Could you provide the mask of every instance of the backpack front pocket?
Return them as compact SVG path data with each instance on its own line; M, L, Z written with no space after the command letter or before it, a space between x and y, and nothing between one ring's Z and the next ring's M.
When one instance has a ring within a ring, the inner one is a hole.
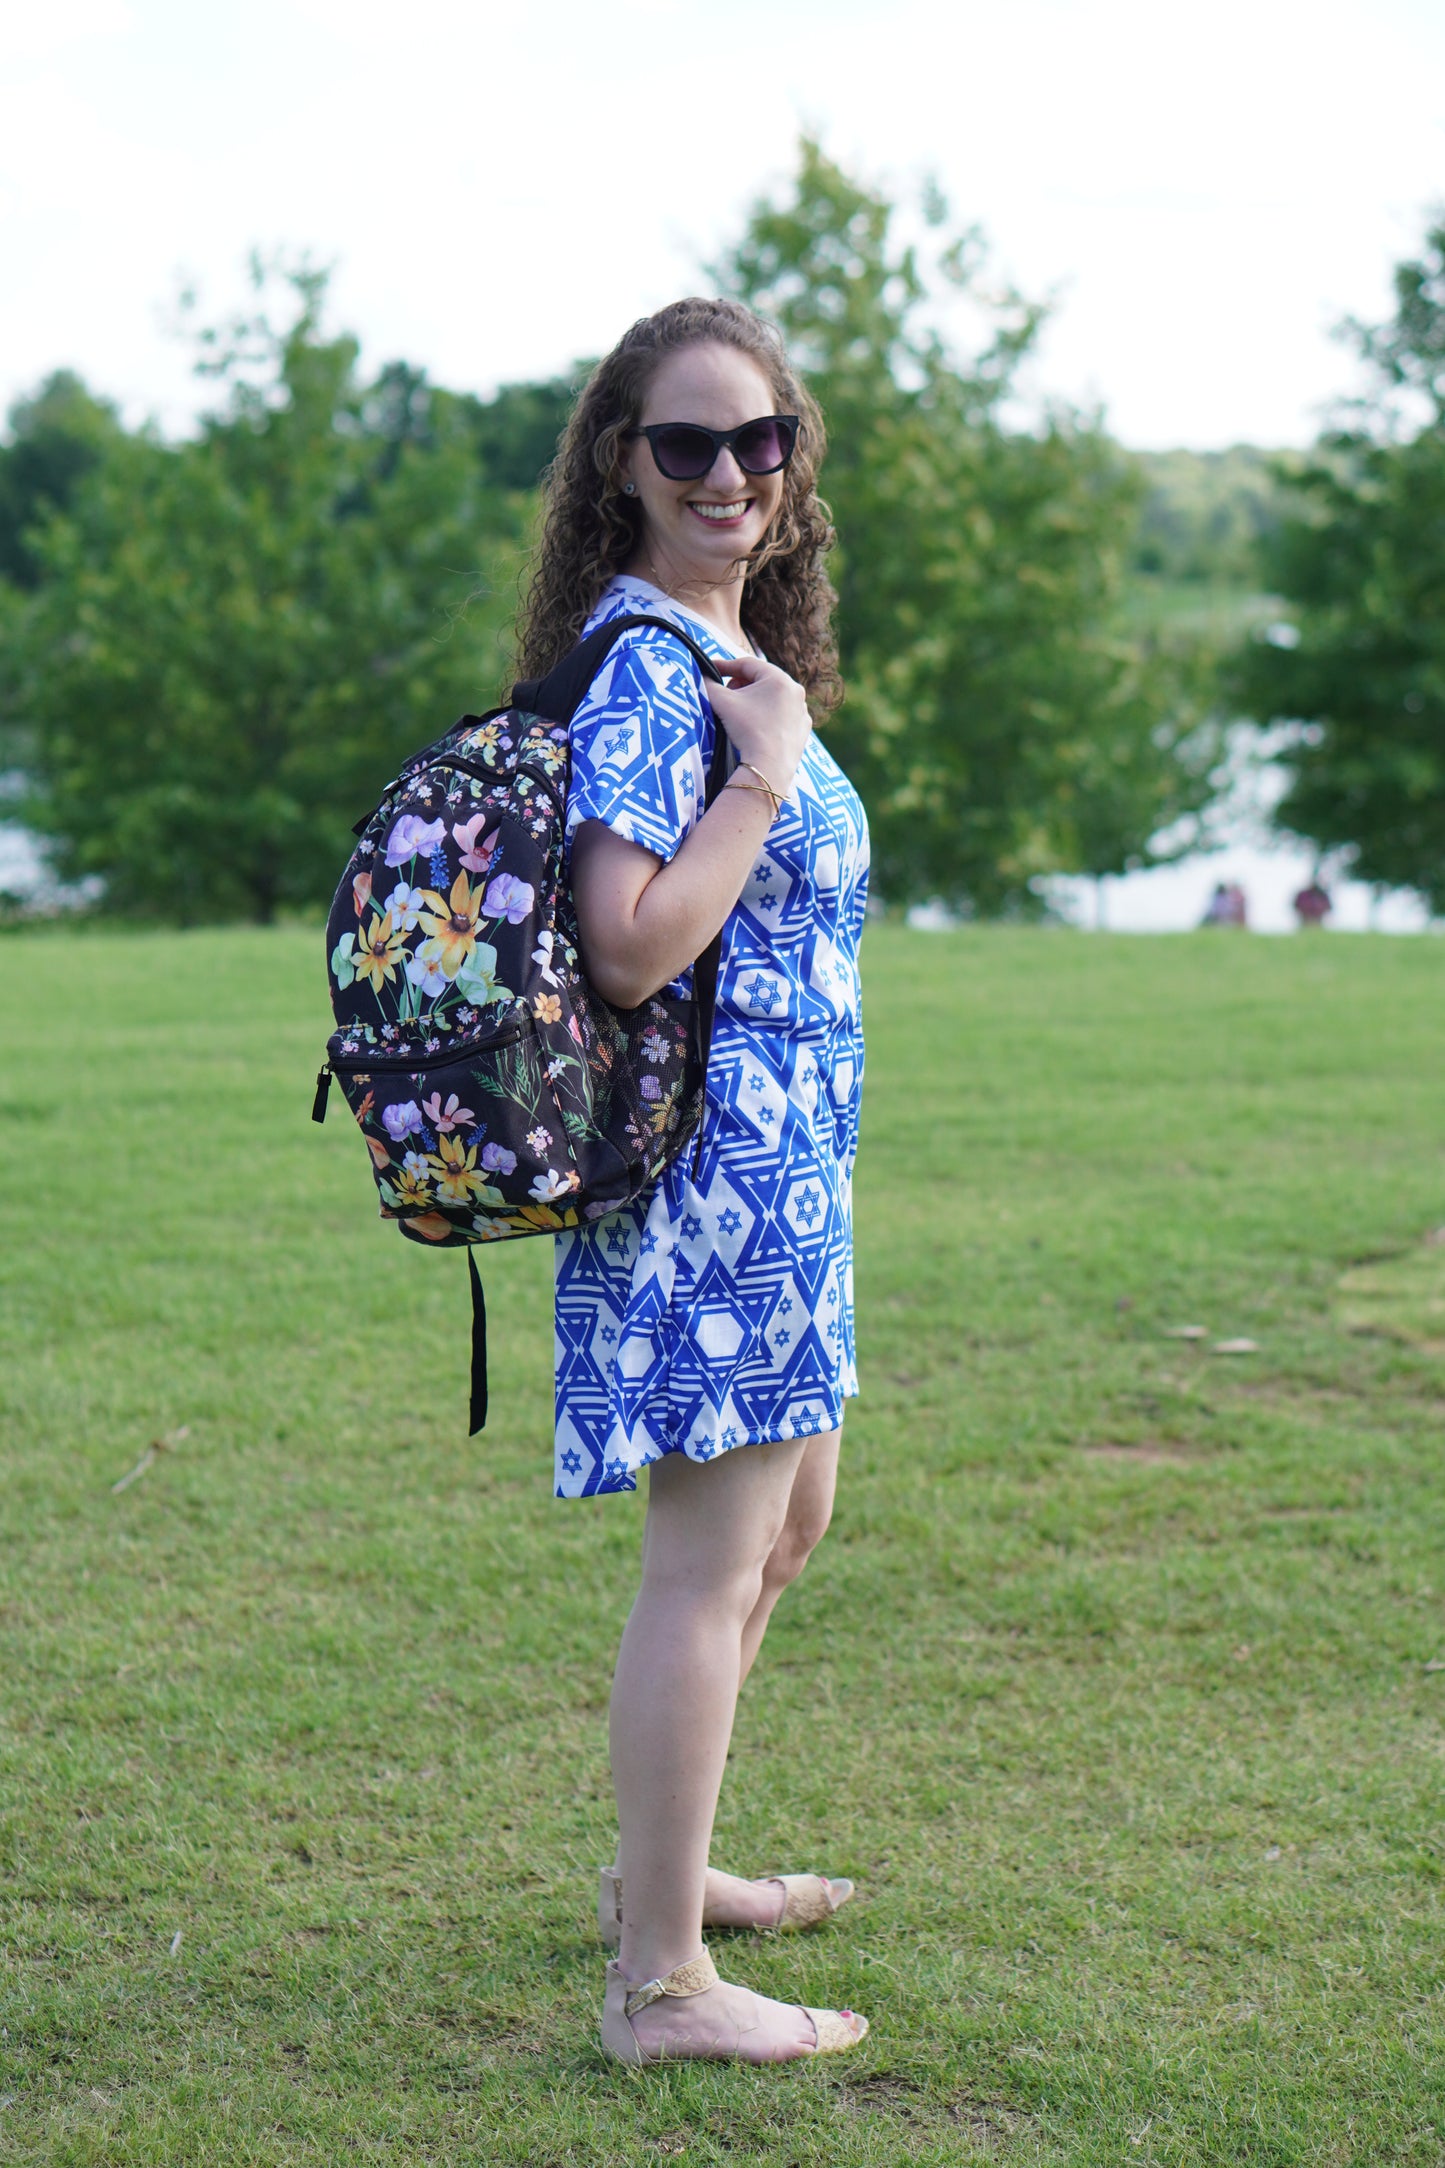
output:
M404 1231L438 1243L485 1240L508 1234L545 1231L575 1224L578 1216L571 1202L579 1186L570 1139L544 1074L544 1057L530 1013L516 1009L490 1033L436 1056L355 1049L354 1034L335 1033L328 1049L330 1065L367 1142L384 1216L404 1222Z

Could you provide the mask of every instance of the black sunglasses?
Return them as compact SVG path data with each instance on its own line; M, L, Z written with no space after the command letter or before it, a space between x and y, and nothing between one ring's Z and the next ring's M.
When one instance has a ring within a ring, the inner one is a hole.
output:
M796 415L774 415L753 420L730 431L713 430L702 425L671 423L640 427L626 432L631 437L642 436L648 440L655 464L665 478L680 481L699 480L709 472L722 449L731 449L741 471L755 477L775 472L787 466L795 448L800 422Z

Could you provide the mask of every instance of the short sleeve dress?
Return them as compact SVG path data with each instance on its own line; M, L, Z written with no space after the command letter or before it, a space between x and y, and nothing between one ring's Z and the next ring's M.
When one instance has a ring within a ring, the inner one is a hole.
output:
M687 1150L639 1204L556 1238L556 1495L566 1497L635 1490L638 1469L674 1451L703 1462L738 1446L832 1431L857 1388L854 1350L851 1191L863 1069L858 960L867 889L868 837L862 802L816 735L724 929L699 1165ZM591 819L670 861L700 815L715 726L697 664L663 632L639 627L622 635L573 720L568 834ZM638 610L670 617L719 660L730 654L723 636L641 579L614 578L587 627Z

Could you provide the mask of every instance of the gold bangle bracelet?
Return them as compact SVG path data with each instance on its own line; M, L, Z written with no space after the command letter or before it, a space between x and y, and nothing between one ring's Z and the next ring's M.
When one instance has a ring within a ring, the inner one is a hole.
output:
M728 788L752 794L765 796L771 804L774 820L781 811L781 802L772 788L735 782L729 778Z
M749 760L739 759L738 767L747 769L754 774L772 797L780 810L784 799L784 794L778 790L756 765Z

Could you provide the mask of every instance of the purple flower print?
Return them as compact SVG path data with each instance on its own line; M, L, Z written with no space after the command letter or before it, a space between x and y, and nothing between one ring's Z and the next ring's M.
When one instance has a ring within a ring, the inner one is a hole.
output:
M487 889L484 901L484 911L488 916L496 918L505 917L508 923L515 926L531 911L534 901L534 890L532 885L504 872L492 880Z
M643 1099L651 1104L660 1100L662 1096L662 1089L659 1081L656 1077L644 1074L640 1080L640 1092Z
M517 1162L515 1153L496 1143L483 1144L479 1162L485 1171L509 1175L515 1171Z
M420 1131L424 1128L422 1112L415 1102L388 1105L383 1111L382 1118L383 1124L394 1143L400 1143L409 1135Z
M418 815L408 814L402 816L394 825L386 844L385 864L394 868L407 863L418 854L427 855L445 839L446 825L444 821L423 822Z

